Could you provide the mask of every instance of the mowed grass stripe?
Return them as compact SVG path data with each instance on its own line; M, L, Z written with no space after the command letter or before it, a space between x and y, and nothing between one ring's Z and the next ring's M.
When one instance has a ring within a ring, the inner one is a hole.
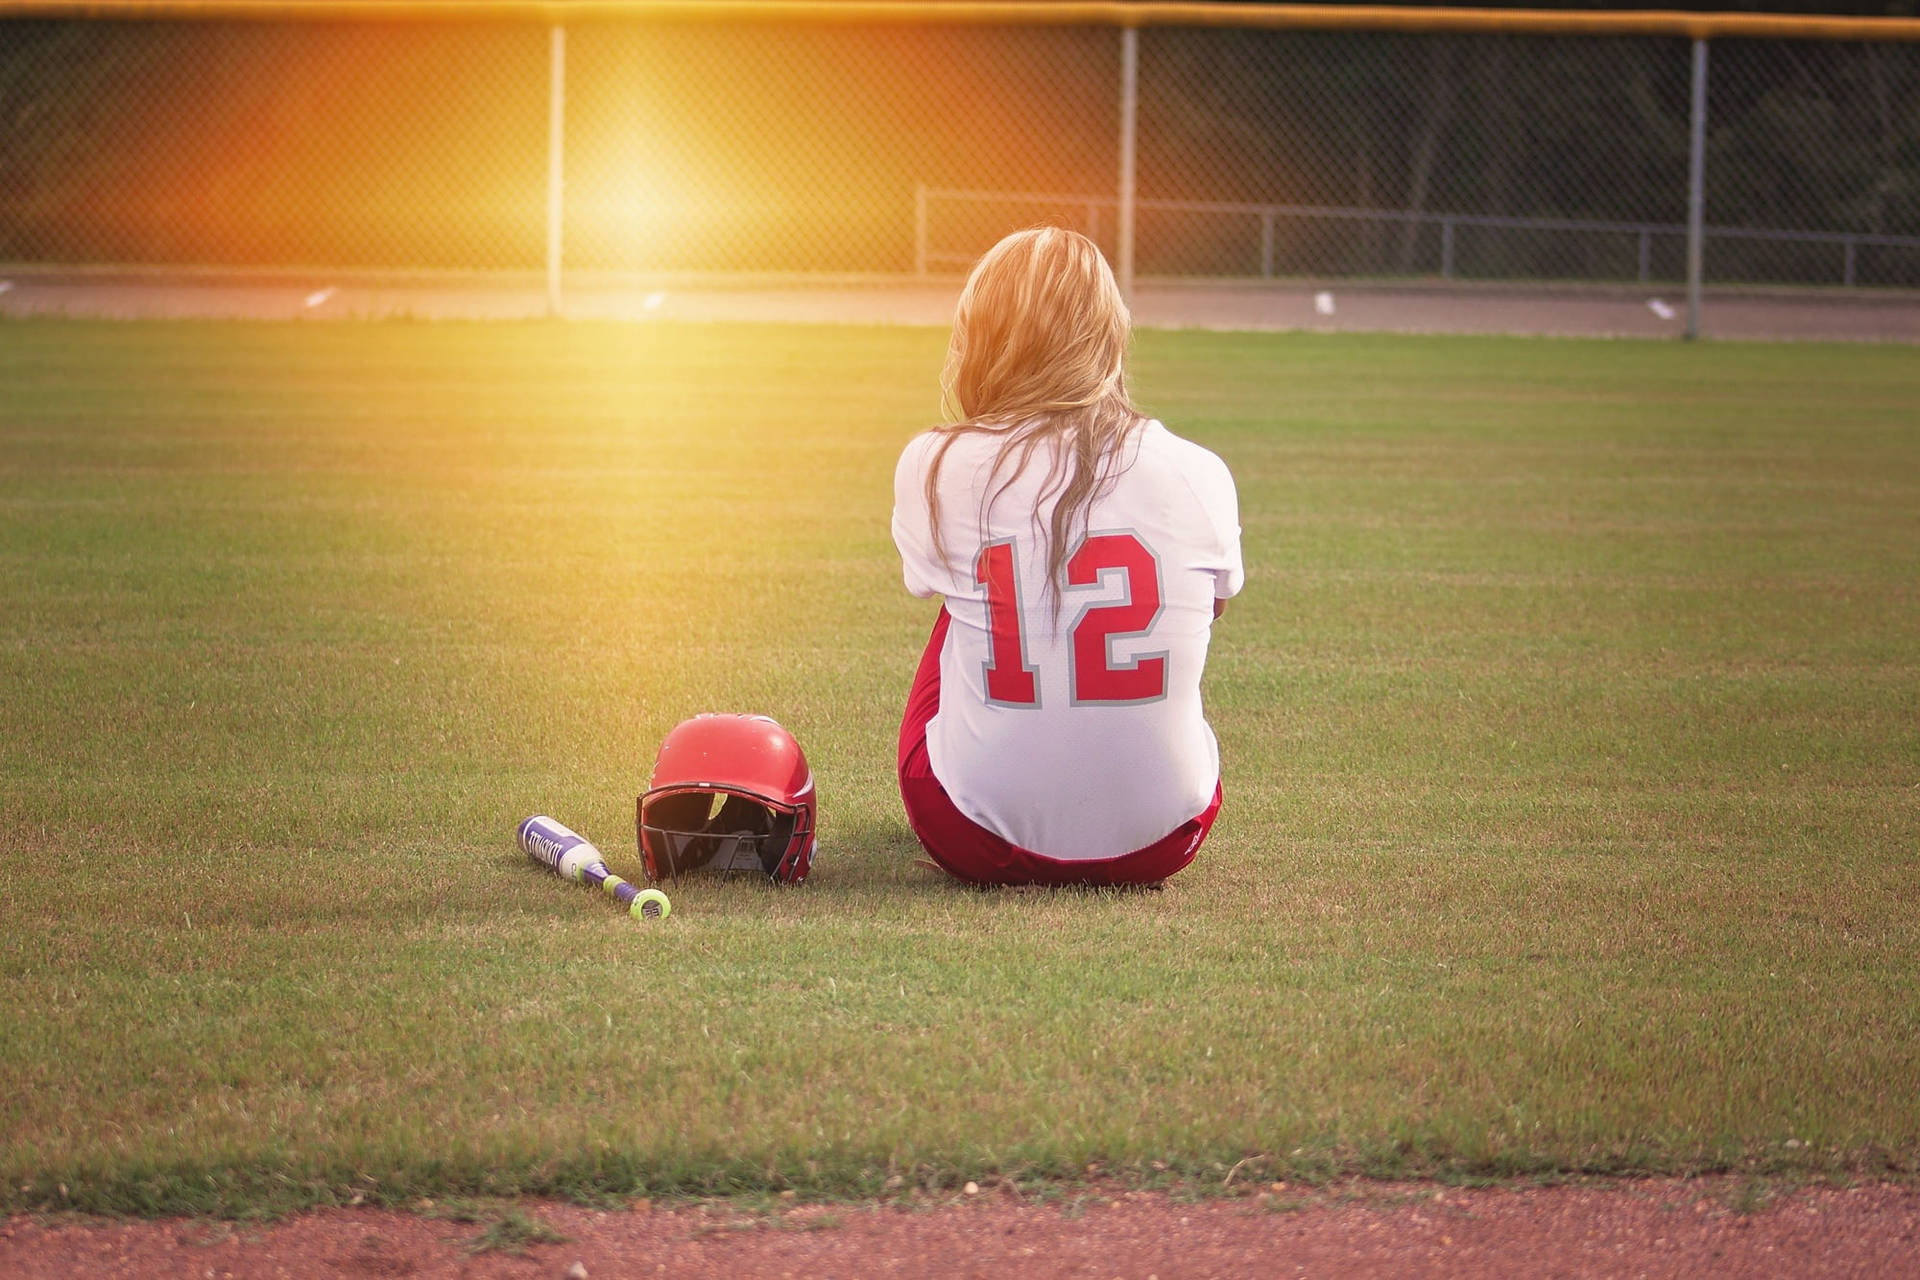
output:
M241 1212L468 1191L885 1190L888 1179L1082 1175L1088 1165L1212 1186L1238 1161L1275 1177L1352 1170L1473 1176L1594 1169L1900 1171L1920 1157L1920 610L1920 370L1905 349L1144 332L1136 345L1141 403L1227 458L1239 481L1252 583L1216 633L1207 697L1225 755L1229 803L1203 858L1161 895L972 894L918 869L890 777L896 713L931 614L901 592L885 525L898 446L936 413L937 331L736 326L124 324L40 321L0 325L0 689L0 928L0 1205ZM515 820L545 810L587 832L631 876L632 798L672 723L703 709L769 710L799 734L821 778L825 839L816 879L799 892L698 880L675 887L672 919L646 929L530 867L509 844Z

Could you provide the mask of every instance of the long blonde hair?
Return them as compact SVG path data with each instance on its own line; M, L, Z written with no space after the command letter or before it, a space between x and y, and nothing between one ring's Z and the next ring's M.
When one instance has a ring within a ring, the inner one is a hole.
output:
M972 270L958 304L942 379L943 409L953 421L933 429L940 438L924 481L935 556L945 562L936 480L947 451L965 434L993 434L1003 436L990 470L979 516L983 525L991 504L1022 474L1043 442L1053 446L1037 506L1055 500L1045 539L1047 590L1057 609L1064 566L1076 525L1083 527L1093 502L1117 480L1126 442L1143 420L1127 396L1124 365L1132 320L1110 269L1093 241L1071 230L1043 226L1011 234L994 246Z

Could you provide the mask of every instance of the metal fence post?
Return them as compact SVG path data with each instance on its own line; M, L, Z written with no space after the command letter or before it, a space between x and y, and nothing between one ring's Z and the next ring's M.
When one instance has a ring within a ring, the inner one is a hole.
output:
M1117 224L1117 277L1122 296L1131 302L1134 290L1135 243L1136 131L1138 96L1138 28L1130 25L1122 28L1121 37L1120 130L1119 145L1119 178Z
M914 220L915 238L914 271L916 278L925 279L928 272L928 191L924 182L915 185L915 203Z
M559 24L553 24L550 36L549 159L547 183L547 235L546 242L547 308L549 315L559 316L562 312L562 250L564 121L565 105L565 28Z
M1441 218L1441 274L1444 279L1453 279L1455 272L1455 224L1453 218Z
M1272 208L1263 208L1260 215L1261 241L1261 274L1264 279L1273 277L1274 257L1274 216Z
M1705 132L1707 105L1708 46L1705 39L1696 37L1693 41L1687 248L1687 307L1685 338L1692 340L1699 338L1704 252L1704 198Z

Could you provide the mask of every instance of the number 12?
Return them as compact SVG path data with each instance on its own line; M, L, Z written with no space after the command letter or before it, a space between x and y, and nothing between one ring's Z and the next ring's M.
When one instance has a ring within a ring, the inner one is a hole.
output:
M1072 625L1068 652L1072 705L1130 705L1158 700L1166 695L1166 653L1145 655L1118 666L1112 660L1112 641L1147 635L1162 612L1162 596L1157 557L1131 532L1090 533L1068 559L1068 590L1099 586L1107 572L1123 575L1124 597L1116 603L1084 606ZM1008 539L983 546L975 563L975 582L986 589L990 656L984 668L986 701L1010 707L1038 707L1037 673L1026 660L1014 543Z

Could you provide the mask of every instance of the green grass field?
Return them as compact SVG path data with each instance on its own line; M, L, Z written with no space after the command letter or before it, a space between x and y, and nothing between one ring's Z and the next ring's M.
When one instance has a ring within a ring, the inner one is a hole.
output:
M346 1200L526 1191L862 1194L995 1174L1045 1181L1101 1170L1188 1187L1344 1172L1472 1177L1616 1170L1911 1174L1920 1164L1920 370L1912 349L1144 332L1136 344L1139 401L1228 460L1239 479L1250 587L1216 631L1207 698L1225 756L1227 807L1201 859L1160 895L973 893L918 867L890 774L898 708L932 613L901 591L886 524L897 448L934 415L943 333L905 328L34 323L0 324L0 1206L249 1213ZM683 881L671 920L645 927L529 865L511 843L518 818L547 811L585 831L633 876L632 803L668 727L709 709L770 711L796 732L816 766L825 811L821 856L806 887Z

